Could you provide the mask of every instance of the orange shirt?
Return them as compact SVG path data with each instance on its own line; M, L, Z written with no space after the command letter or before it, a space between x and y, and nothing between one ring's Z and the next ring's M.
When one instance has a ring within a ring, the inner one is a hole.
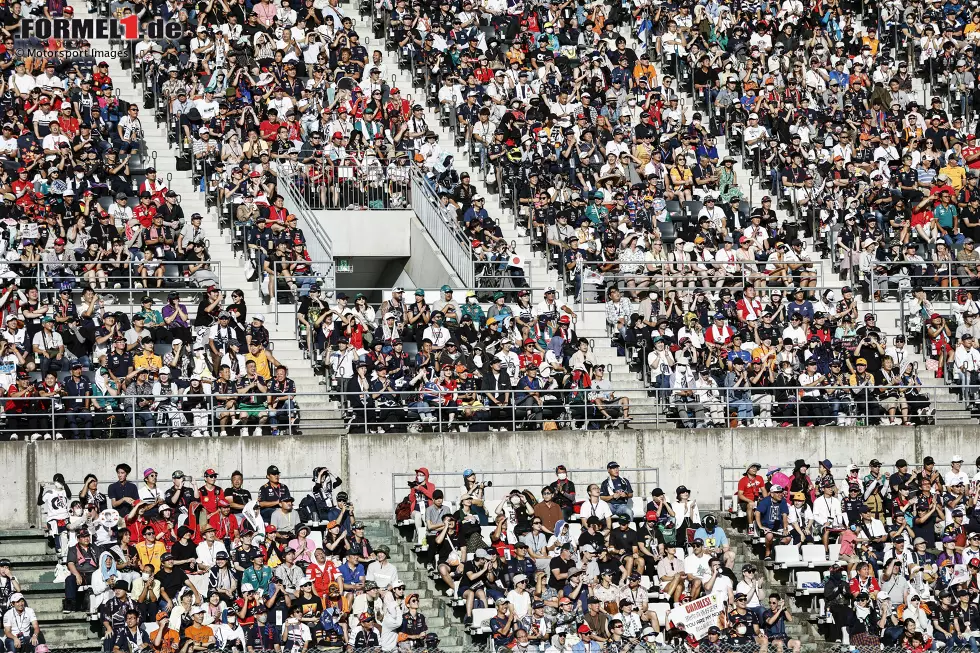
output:
M161 645L158 647L154 646L154 650L158 653L170 653L177 650L180 640L180 636L178 631L168 627L161 639ZM156 632L151 638L151 645L155 640Z
M634 80L638 81L641 76L646 76L647 80L651 81L657 77L657 73L655 67L651 64L644 66L638 61L634 66L632 73Z
M213 631L209 626L203 625L198 626L193 624L185 628L185 636L189 639L200 645L206 645L213 637Z

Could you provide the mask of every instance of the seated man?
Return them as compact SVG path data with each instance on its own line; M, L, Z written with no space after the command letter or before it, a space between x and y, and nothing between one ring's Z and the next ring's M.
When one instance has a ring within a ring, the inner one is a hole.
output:
M780 544L787 544L792 540L788 535L788 523L789 507L784 495L786 491L779 485L772 485L770 489L770 495L760 500L755 513L755 526L765 535L765 560L769 561L773 559L772 554L773 541L778 539Z

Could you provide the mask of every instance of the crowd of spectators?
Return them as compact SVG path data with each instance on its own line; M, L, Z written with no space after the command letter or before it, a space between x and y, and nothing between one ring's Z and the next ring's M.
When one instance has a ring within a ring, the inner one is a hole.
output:
M553 482L539 489L500 491L470 469L464 470L458 487L437 488L426 468L419 468L395 514L399 523L414 531L420 563L428 567L438 586L451 596L464 623L474 632L487 634L494 649L580 651L757 650L756 643L767 642L771 649L799 652L800 642L786 633L795 618L782 595L764 592L764 573L749 563L735 570L736 550L713 514L703 511L691 490L681 485L669 496L658 486L646 497L637 493L617 462L609 461L605 479L573 479L564 465L557 466ZM685 630L683 619L667 618L670 608L709 596L728 617L696 637ZM746 613L746 600L763 608Z
M924 457L920 468L901 458L891 468L874 458L864 467L853 463L845 472L828 460L819 461L815 475L806 460L796 460L790 474L772 466L762 475L762 465L753 462L739 481L735 502L748 516L748 534L753 538L769 566L778 547L823 546L827 562L815 565L823 577L803 589L820 597L813 605L812 616L825 628L828 641L843 641L853 646L893 647L907 651L974 648L977 644L980 553L977 489L980 478L980 458L973 473L967 471L962 455L953 455L946 474L940 472L932 455ZM776 569L782 567L776 555Z
M108 484L88 473L80 488L70 488L60 473L47 485L39 499L47 530L59 553L65 585L64 613L87 613L96 624L106 652L232 650L385 650L437 649L439 640L430 634L416 594L407 595L386 545L370 543L341 479L322 466L312 470L312 490L304 497L295 496L281 479L277 465L270 465L262 485L246 483L241 471L224 470L229 484L219 483L219 472L206 468L200 478L182 471L143 470L139 482L129 464L116 466L116 480ZM40 626L28 619L23 594L13 594L3 624L25 645L16 650L33 651Z
M542 301L532 304L530 290L518 290L513 304L502 290L493 293L486 311L475 291L469 290L461 304L449 285L441 287L438 299L430 302L423 288L415 290L413 299L406 298L404 289L396 286L376 310L362 293L352 298L340 291L331 305L319 291L311 293L298 307L298 321L313 358L328 366L333 391L347 403L350 428L361 431L440 429L478 431L490 430L627 427L631 419L629 398L617 395L604 365L597 364L588 339L575 336L575 311L559 299L555 288L545 288Z
M12 285L8 292L1 349L0 386L4 397L5 439L87 439L99 437L168 437L226 435L231 431L242 436L296 432L299 417L295 383L270 350L270 335L261 312L248 316L241 289L227 294L213 285L203 289L196 307L185 305L180 291L169 291L163 304L150 293L142 297L132 315L115 309L105 300L112 296L86 286L77 299L69 288L61 288L49 299L29 283L23 291Z
M168 187L169 174L155 169L156 156L147 153L142 107L119 96L113 88L130 82L112 79L107 62L94 59L89 41L32 43L35 48L67 51L58 57L20 57L14 19L4 21L2 54L4 111L0 144L0 259L0 309L3 338L0 344L0 392L3 396L3 439L75 438L226 434L232 427L244 435L293 429L297 419L294 384L269 349L269 336L262 313L248 314L242 290L220 290L220 268L211 261L210 240L220 235L204 228L201 213L185 214L176 191ZM251 247L264 262L308 259L295 218L282 212L273 179L261 184L265 199L255 204L256 236ZM73 9L59 1L43 11L47 17L73 16ZM289 266L269 272L273 276L300 275L300 268Z

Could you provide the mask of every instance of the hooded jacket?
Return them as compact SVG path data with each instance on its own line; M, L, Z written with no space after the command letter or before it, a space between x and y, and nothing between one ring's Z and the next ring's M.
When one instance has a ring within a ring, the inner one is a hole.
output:
M327 521L329 512L335 505L333 490L342 484L342 478L331 475L325 467L315 467L312 479L314 483L312 491L301 502L299 508L300 517L304 522L317 521Z
M414 485L410 485L411 491L409 495L411 509L413 512L417 510L425 512L418 507L419 495L423 495L427 506L432 500L432 495L436 488L434 484L429 481L429 470L423 466L415 470L417 474L422 474L426 480L422 483L417 483L417 480L413 481Z

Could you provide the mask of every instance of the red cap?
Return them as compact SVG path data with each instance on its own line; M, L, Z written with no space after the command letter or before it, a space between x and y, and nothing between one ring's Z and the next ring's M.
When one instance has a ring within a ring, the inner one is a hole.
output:
M40 104L48 104L50 103L50 99L46 97L42 97L40 100Z
M558 322L562 324L566 324L570 323L570 317L567 315L562 315L561 317L560 315Z
M261 173L257 171L253 171L249 173L249 177L252 178L256 178L261 176Z
M65 239L60 237L56 239L55 244L56 245L65 245L66 243Z
M226 499L222 498L217 501L217 505L219 508L222 507L230 507L230 504Z
M338 108L338 113L347 113L348 111L346 107L344 107L342 106Z
M390 90L390 93L394 94L395 93L400 93L400 89L397 87L395 87Z
M205 469L204 474L206 476L213 475L217 475L217 472L212 468L210 468L206 470Z
M276 527L270 524L265 527L265 531L268 535L277 531Z
M333 139L340 139L344 138L342 132L337 131L339 132L334 132L332 136Z
M528 338L523 341L523 345L529 345L529 344L533 345L535 341L533 339L529 338Z
M586 624L583 624L579 626L577 630L578 634L588 634L592 632L590 627Z
M108 67L108 62L104 61L103 61L98 64L101 68L101 66L105 66Z
M27 171L28 170L24 167L20 167L17 171L19 173L26 173Z
M656 511L648 511L645 516L646 520L649 521L657 521L658 517L658 515Z

